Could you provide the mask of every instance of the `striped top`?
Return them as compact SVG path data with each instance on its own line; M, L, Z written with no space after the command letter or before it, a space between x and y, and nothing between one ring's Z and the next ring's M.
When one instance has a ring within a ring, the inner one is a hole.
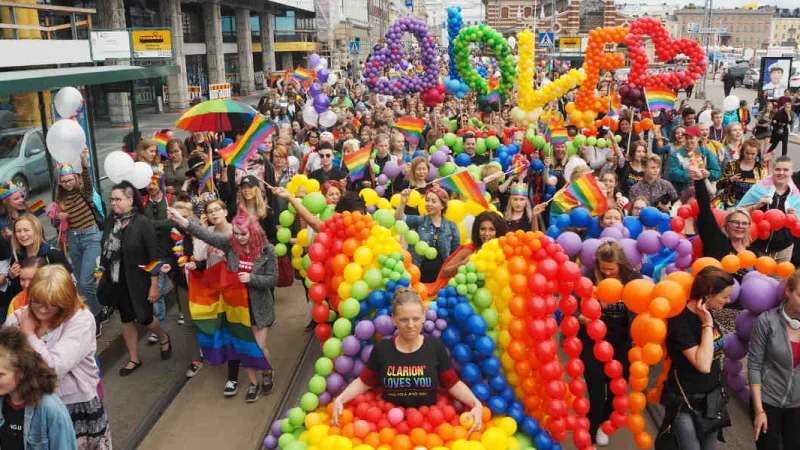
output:
M69 229L73 231L82 231L92 226L96 225L93 213L90 208L88 202L90 201L92 194L91 180L88 168L84 168L81 175L84 188L82 193L75 189L67 193L66 199L61 209L68 214L68 220Z

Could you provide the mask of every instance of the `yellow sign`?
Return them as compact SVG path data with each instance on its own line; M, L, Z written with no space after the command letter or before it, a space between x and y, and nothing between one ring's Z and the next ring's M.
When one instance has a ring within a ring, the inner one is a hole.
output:
M150 30L135 30L131 31L131 35L133 52L135 58L172 58L172 43L171 30L167 29L152 29Z
M570 38L566 37L560 37L559 40L559 49L580 49L581 43L581 37L574 37Z

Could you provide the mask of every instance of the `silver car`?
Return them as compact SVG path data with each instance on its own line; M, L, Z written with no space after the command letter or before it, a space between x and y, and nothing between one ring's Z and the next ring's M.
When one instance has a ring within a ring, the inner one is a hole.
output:
M751 68L746 71L742 84L747 88L753 89L757 87L759 82L760 76L760 70L755 68Z
M26 128L14 128L0 130L0 182L5 184L10 180L19 187L25 197L35 190L49 185L49 176L44 142L41 127L28 127Z

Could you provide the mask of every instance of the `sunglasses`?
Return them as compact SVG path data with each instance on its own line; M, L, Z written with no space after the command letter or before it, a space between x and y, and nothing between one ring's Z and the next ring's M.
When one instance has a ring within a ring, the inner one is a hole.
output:
M320 154L320 158L330 158L334 155L330 154L326 153L327 154Z

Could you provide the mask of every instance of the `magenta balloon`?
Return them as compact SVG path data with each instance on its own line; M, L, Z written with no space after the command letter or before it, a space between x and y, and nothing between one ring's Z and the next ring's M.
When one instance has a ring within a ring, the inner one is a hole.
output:
M749 342L758 316L748 311L743 311L735 318L735 334L744 342Z
M573 232L570 231L561 233L557 238L556 241L562 247L564 251L569 257L573 257L577 255L581 252L582 245L580 236Z
M680 236L673 231L669 230L661 234L661 244L668 249L672 249L678 245L680 241Z
M354 334L358 339L363 340L367 340L373 337L375 330L374 324L369 320L362 320L357 323L355 329Z
M727 357L735 359L741 359L747 355L748 349L747 344L741 341L735 333L729 333L724 336L723 347L724 352Z
M661 248L660 236L658 232L653 230L645 230L638 236L637 241L637 248L641 253L648 254L655 254L659 252Z
M350 335L345 337L342 341L342 352L344 355L353 356L359 353L361 349L361 345L359 340L354 336Z
M591 238L584 241L580 253L580 261L582 267L593 268L595 254L598 248L603 242L598 239Z

